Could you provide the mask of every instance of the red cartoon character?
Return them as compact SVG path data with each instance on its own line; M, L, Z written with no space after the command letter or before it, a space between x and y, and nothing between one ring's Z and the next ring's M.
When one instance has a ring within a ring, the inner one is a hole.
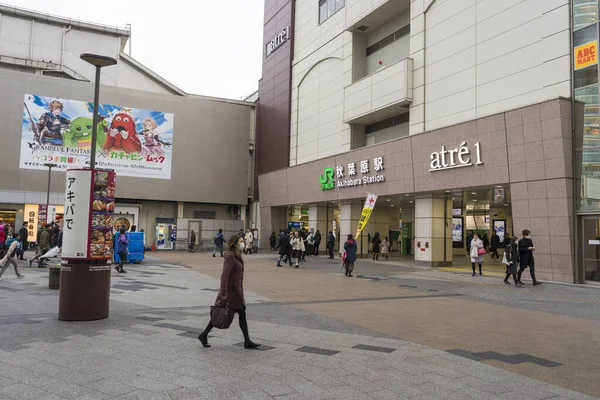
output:
M139 153L142 148L141 142L137 136L136 125L131 116L124 112L116 114L112 120L109 131L107 135L103 150L107 152L116 151L123 151L128 154L137 152Z

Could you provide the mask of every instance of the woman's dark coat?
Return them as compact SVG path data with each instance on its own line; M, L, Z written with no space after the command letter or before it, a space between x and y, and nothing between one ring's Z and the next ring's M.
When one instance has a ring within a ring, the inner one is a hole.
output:
M244 262L241 256L231 251L227 251L224 256L224 263L220 283L220 290L217 298L217 302L221 301L223 297L227 298L226 303L230 309L237 310L245 308L245 304L243 288Z

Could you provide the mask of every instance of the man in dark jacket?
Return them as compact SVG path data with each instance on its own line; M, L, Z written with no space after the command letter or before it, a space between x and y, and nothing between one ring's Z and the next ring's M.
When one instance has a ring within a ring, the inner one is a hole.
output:
M322 238L319 230L317 230L314 236L314 241L313 254L316 256L320 255L319 254L319 248Z
M289 262L289 266L292 266L291 247L289 237L286 232L282 231L279 238L279 242L276 248L279 252L279 259L277 262L277 267L281 267L281 262Z
M40 257L50 250L50 229L52 228L52 224L46 224L40 231L39 235L39 239L37 253L35 257L28 260L29 266L32 266L33 261L38 261L38 267L41 268L45 267L43 260L39 261Z
M518 246L520 261L520 266L517 279L520 284L522 284L521 280L521 276L524 270L528 267L530 268L530 273L533 283L534 287L543 283L537 281L535 275L535 268L534 257L533 253L535 249L533 242L531 239L529 230L526 229L522 231L523 238L518 241Z
M357 257L357 245L354 239L352 234L348 234L346 243L344 244L345 256L344 264L345 274L348 277L352 277L352 272L354 268L354 263Z
M334 259L334 250L335 236L334 236L332 231L330 231L327 240L327 247L329 255L329 259Z
M498 252L498 248L500 245L500 237L496 234L495 230L492 234L491 243L490 241L492 253L491 258L499 258Z
M19 233L19 240L21 248L17 255L20 260L24 260L24 256L23 258L25 252L28 248L29 244L28 239L28 222L24 222L22 227L20 228Z
M213 257L216 257L217 250L218 251L220 252L220 256L223 257L225 239L224 238L222 229L219 229L217 233L213 239L214 246ZM240 237L244 237L243 234L243 230L240 230Z
M195 252L196 236L194 230L192 230L190 236L190 242L188 247L188 251L191 252Z

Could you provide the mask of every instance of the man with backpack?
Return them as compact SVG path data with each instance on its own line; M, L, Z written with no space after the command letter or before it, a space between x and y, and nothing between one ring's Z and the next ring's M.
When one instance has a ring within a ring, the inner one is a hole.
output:
M224 247L225 240L222 231L222 229L219 229L216 235L214 236L213 241L214 245L215 245L213 253L213 257L216 257L217 250L221 251L220 252L220 256L223 257Z
M44 268L45 266L43 262L38 259L50 250L50 234L49 230L50 230L53 224L47 224L39 231L39 237L37 253L35 257L28 260L29 267L32 267L32 262L38 260L38 268Z

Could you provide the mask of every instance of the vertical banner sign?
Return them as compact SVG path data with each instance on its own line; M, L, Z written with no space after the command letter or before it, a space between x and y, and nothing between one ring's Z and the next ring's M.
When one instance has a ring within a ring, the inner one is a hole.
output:
M112 231L114 216L115 190L115 174L113 171L99 170L95 170L94 173L93 185L91 226L90 243L90 258L97 260L108 260L112 259L113 245L113 238Z
M63 259L87 259L89 248L88 242L90 225L90 195L92 183L92 171L88 169L74 169L67 171L66 176L65 204L63 232L63 242L62 255Z
M24 211L24 220L29 223L27 227L28 231L28 242L37 242L38 222L38 217L39 205L26 204Z
M48 206L46 205L39 205L38 208L38 223L44 225L48 222L47 217L48 219Z
M376 195L369 194L365 202L364 206L362 210L360 221L359 221L355 237L359 237L360 234L366 225L371 215L375 205L378 196Z

